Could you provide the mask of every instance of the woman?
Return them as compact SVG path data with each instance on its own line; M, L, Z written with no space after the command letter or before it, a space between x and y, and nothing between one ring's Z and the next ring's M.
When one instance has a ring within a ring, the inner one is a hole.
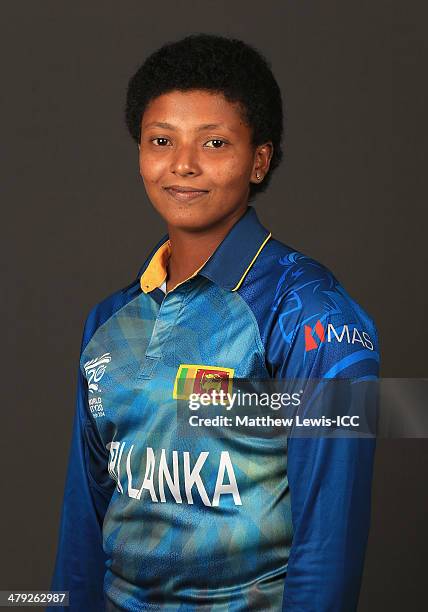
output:
M237 379L375 378L378 374L377 334L372 321L324 266L275 239L261 223L249 201L266 188L282 156L281 143L283 120L280 90L265 59L252 47L237 40L199 33L164 46L148 58L129 82L126 112L127 127L138 146L140 171L149 200L167 224L168 233L156 244L131 284L98 304L87 317L82 343L77 406L52 590L70 590L70 610L225 610L350 611L356 609L369 525L373 440L290 437L286 446L269 437L180 435L175 401L207 390L228 391Z

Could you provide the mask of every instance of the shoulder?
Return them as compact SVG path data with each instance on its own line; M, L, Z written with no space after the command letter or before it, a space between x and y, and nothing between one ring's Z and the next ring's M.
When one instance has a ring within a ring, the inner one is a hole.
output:
M248 301L256 316L268 360L273 362L272 368L288 359L296 364L309 362L324 352L328 362L353 352L364 351L364 355L359 353L360 357L367 356L366 351L377 354L378 340L376 327L372 318L366 311L346 290L327 266L311 257L275 239L270 239L260 254L248 276L247 283L241 294Z
M124 287L117 290L104 298L90 309L85 321L81 347L81 354L97 330L117 312L129 302L141 293L138 275L131 283Z
M148 254L138 271L136 276L132 282L126 286L112 293L93 306L86 318L84 328L81 347L81 354L85 348L99 327L100 327L117 312L129 302L141 293L140 280L142 273L146 268L156 250L164 243L168 236L164 235L155 245Z
M266 271L270 270L275 291L272 300L272 309L281 310L281 304L291 297L308 315L312 312L315 316L319 312L333 316L340 313L346 316L354 317L358 316L371 321L373 320L363 308L348 292L332 271L324 264L305 254L289 247L274 239L271 246L271 252L267 251Z
M280 315L285 314L298 313L306 318L328 317L332 320L337 316L353 319L361 319L374 324L372 318L363 308L346 290L333 273L327 266L313 258L275 239L270 239L261 252L249 274L247 281L240 292L247 298L246 292L263 300L267 309Z

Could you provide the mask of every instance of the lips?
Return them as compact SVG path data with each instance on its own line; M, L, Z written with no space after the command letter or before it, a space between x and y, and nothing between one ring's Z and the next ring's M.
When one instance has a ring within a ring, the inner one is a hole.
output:
M198 190L194 188L174 186L164 188L170 196L179 201L189 201L200 197L205 195L209 192L205 190Z

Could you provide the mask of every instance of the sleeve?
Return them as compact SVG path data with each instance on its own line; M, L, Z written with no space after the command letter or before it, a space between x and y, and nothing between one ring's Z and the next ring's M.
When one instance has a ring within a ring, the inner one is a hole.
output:
M62 508L55 566L50 589L57 591L69 591L69 607L63 607L59 609L74 612L100 612L105 610L103 587L106 559L102 544L102 523L115 486L108 474L108 455L102 443L96 426L88 410L87 393L87 382L79 366L75 413Z
M370 520L372 474L375 449L375 438L351 437L295 437L288 438L287 467L293 529L293 536L284 589L283 612L354 612L357 608ZM326 300L316 300L312 294L306 301L294 295L280 314L272 343L276 356L277 365L275 374L277 378L348 378L354 380L376 380L379 372L379 359L376 327L373 322L355 302L348 301L344 292L336 296L331 292L327 303L335 305L334 309L326 308ZM290 308L291 301L299 304L299 308Z

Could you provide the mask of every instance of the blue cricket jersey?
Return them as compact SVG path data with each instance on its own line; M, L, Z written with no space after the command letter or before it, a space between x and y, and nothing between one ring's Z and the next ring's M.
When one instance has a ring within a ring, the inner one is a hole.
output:
M223 377L249 379L333 378L376 379L379 366L378 338L374 323L325 266L273 238L250 206L201 268L166 295L160 288L166 277L171 246L167 234L157 244L130 285L105 299L91 310L85 323L78 374L77 399L52 590L69 590L71 612L132 611L142 610L236 612L240 611L349 612L356 610L369 528L372 472L375 440L358 438L287 438L285 446L265 438L180 436L177 430L176 398L189 381Z

